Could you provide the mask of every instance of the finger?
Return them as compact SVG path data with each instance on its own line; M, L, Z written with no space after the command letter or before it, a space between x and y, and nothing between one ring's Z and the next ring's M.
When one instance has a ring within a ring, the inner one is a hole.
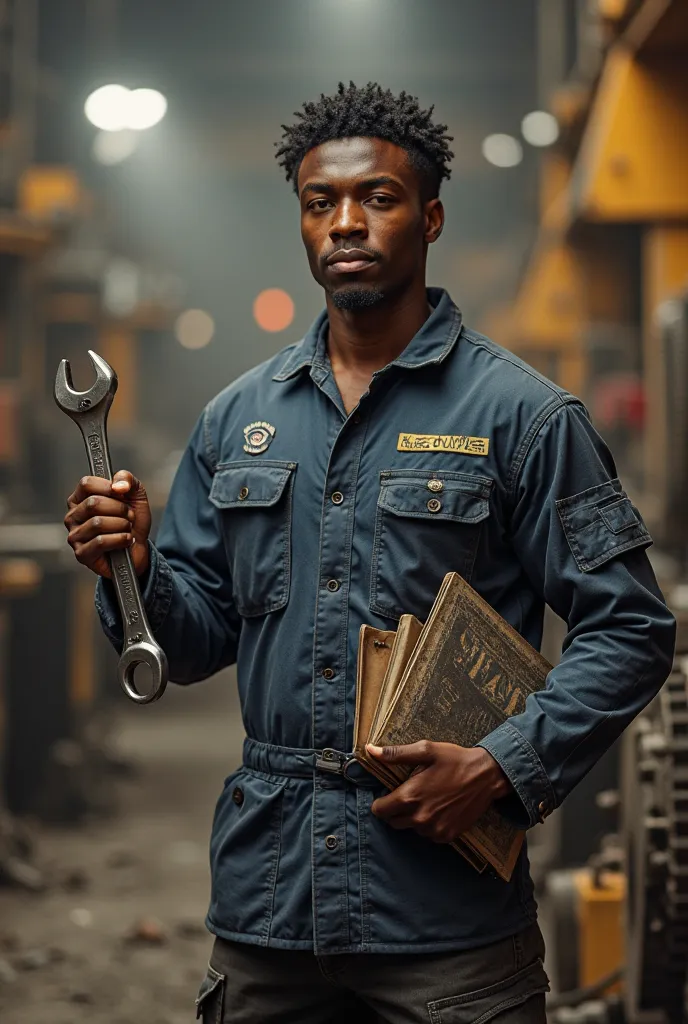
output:
M412 744L382 747L371 745L366 745L366 750L373 756L387 763L417 766L431 764L436 757L435 744L427 740L423 740Z
M68 498L68 505L72 507L79 504L91 495L110 495L112 492L112 485L110 481L104 478L92 476L83 476L74 491Z
M131 534L120 533L118 534L101 534L89 542L82 544L75 544L74 549L75 555L78 561L87 565L94 563L111 551L134 547L135 539Z
M71 545L86 543L101 534L109 534L126 533L131 535L132 523L120 517L98 516L93 517L70 531L68 540Z
M370 807L375 816L388 820L397 817L411 816L414 812L417 805L417 800L410 796L402 785L391 793L376 799Z
M130 495L143 488L140 482L131 472L124 470L120 470L115 473L113 477L112 488L115 493Z
M111 517L119 517L133 523L135 519L135 514L129 506L116 498L99 495L92 495L71 509L65 517L65 525L69 529L96 516Z

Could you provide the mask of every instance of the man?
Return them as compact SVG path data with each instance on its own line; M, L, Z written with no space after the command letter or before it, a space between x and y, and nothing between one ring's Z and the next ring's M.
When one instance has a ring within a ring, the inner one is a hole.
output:
M130 544L152 626L169 659L172 679L190 684L236 662L246 734L243 766L229 776L217 806L211 841L212 893L207 925L217 938L198 1006L205 1022L330 1022L356 998L383 1022L545 1022L543 952L525 851L508 884L489 871L479 875L448 845L492 804L525 828L550 814L658 689L670 669L675 630L644 552L651 539L617 478L613 461L579 401L485 338L466 328L446 291L425 286L426 249L440 237L444 220L438 186L449 174L449 137L413 97L353 84L304 107L277 153L300 201L302 236L313 276L325 289L326 309L303 339L227 387L204 410L183 457L155 546L148 540L151 518L144 488L128 471L117 472L113 483L86 477L71 495L66 523L77 558L100 575L96 604L115 648L123 642L105 554ZM362 622L391 629L404 611L425 618L445 573L455 569L536 647L540 643L545 602L569 623L563 656L544 692L528 697L526 709L473 748L427 743L375 752L383 760L421 767L409 781L387 796L363 769L340 774L321 770L317 752L351 750L358 631Z

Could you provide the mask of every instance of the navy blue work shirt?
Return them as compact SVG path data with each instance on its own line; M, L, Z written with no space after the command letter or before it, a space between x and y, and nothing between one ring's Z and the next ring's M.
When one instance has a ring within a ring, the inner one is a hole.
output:
M323 312L305 337L227 387L203 411L182 460L151 556L144 595L151 625L169 660L172 679L182 684L200 680L236 662L246 739L243 765L228 777L217 805L211 839L212 893L207 925L219 937L264 946L317 952L442 952L486 944L523 929L536 915L525 850L508 884L489 871L479 874L453 849L388 825L369 810L381 787L361 769L354 782L315 767L318 751L351 751L358 635L362 622L390 630L403 612L425 618L446 572L457 571L536 648L540 645L545 602L569 624L563 654L544 691L527 697L526 710L492 732L482 744L500 764L515 788L501 809L524 825L534 825L553 810L657 691L670 670L675 630L645 553L651 537L616 476L614 462L580 402L488 339L462 327L461 314L444 290L427 290L433 313L400 356L376 374L356 409L347 416L327 357L327 317ZM96 602L107 634L118 649L123 641L111 585L100 580Z

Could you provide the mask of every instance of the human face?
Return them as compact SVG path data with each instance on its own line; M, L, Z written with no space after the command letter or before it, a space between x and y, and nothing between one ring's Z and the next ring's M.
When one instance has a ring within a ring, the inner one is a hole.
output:
M412 166L405 151L389 141L364 136L329 141L311 149L303 159L298 176L298 190L301 207L301 232L313 276L323 287L335 306L344 309L363 309L397 297L424 279L427 245L439 236L443 223L443 211L439 199L422 202L419 174Z

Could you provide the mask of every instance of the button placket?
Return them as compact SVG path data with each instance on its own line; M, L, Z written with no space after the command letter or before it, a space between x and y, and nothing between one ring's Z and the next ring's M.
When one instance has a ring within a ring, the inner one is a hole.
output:
M355 494L358 471L365 431L352 429L352 424L345 423L340 429L331 450L322 503L319 560L320 587L316 601L315 621L312 720L312 743L315 749L346 749L347 727L344 688L335 684L347 674L346 635L348 616L348 586L352 553L354 500L347 500ZM346 806L352 795L346 782L340 778L317 773L314 786L312 816L313 842L313 901L315 950L323 953L333 949L346 949L350 941L350 908L341 893L348 893Z

